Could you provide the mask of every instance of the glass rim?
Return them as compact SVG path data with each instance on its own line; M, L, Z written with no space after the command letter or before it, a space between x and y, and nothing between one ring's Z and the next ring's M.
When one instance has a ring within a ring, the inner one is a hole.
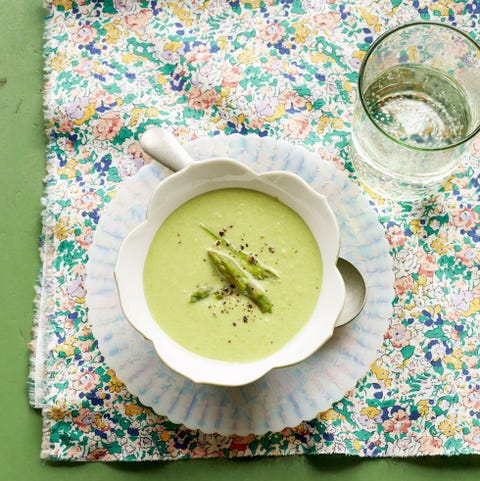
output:
M358 77L358 95L364 111L374 126L385 136L404 147L414 150L426 152L445 151L459 146L474 138L480 131L480 119L475 129L462 139L450 145L441 147L429 148L414 146L406 143L392 136L376 123L369 111L366 105L362 92L362 84L363 74L368 60L378 45L389 36L401 30L416 26L432 26L446 28L451 30L460 35L477 49L480 56L480 44L465 32L449 24L430 21L412 21L397 26L385 32L375 39L369 48L360 66Z

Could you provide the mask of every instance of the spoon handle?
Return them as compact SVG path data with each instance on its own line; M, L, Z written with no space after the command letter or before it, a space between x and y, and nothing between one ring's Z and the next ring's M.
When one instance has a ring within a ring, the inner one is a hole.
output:
M145 152L157 161L171 170L175 172L179 171L194 161L170 131L159 127L154 127L145 131L139 140L140 145Z

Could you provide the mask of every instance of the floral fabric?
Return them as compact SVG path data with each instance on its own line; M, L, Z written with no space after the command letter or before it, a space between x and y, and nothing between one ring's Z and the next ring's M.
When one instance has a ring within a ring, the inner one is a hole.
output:
M394 311L380 354L368 373L344 399L301 425L261 436L223 436L185 429L140 404L104 359L90 330L85 299L85 267L93 234L103 212L121 185L150 160L139 148L137 137L151 125L165 125L184 142L214 133L248 133L285 139L308 148L354 176L348 155L349 132L358 66L374 38L387 29L410 20L426 19L450 23L479 38L480 1L400 1L271 0L151 1L116 0L94 1L53 0L46 3L45 44L45 112L49 135L42 249L43 273L38 294L38 312L32 364L32 404L42 409L44 418L42 457L54 460L142 460L320 453L345 453L363 456L402 456L480 453L480 220L479 183L480 138L475 139L470 155L433 201L417 204L388 202L366 192L390 243L396 277Z

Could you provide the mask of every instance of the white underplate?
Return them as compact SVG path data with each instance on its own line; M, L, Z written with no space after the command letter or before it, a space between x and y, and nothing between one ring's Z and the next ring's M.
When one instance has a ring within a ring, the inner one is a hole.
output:
M157 165L146 166L121 188L100 219L89 253L87 269L87 302L92 329L106 361L134 395L157 413L193 429L224 434L261 434L282 429L313 418L344 396L368 370L383 342L383 335L388 327L394 297L392 264L383 230L367 201L345 174L305 149L272 139L253 136L231 135L200 139L185 146L193 158L234 157L256 172L287 170L298 174L316 190L327 197L338 221L342 241L340 255L358 265L366 279L369 296L364 310L353 322L336 329L333 335L323 347L304 361L290 367L274 369L257 381L241 387L227 387L196 384L172 370L160 360L152 344L133 328L126 319L121 309L113 274L115 262L121 242L132 229L144 221L148 202L153 191L169 171Z

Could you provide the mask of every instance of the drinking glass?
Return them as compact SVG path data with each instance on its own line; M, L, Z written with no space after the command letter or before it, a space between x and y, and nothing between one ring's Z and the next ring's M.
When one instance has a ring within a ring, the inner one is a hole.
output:
M449 25L431 22L416 22L400 26L382 35L372 44L363 61L359 72L358 93L354 109L350 152L352 163L360 179L370 188L383 196L401 200L413 200L427 197L437 191L441 185L454 171L475 135L480 131L480 46L465 33Z

